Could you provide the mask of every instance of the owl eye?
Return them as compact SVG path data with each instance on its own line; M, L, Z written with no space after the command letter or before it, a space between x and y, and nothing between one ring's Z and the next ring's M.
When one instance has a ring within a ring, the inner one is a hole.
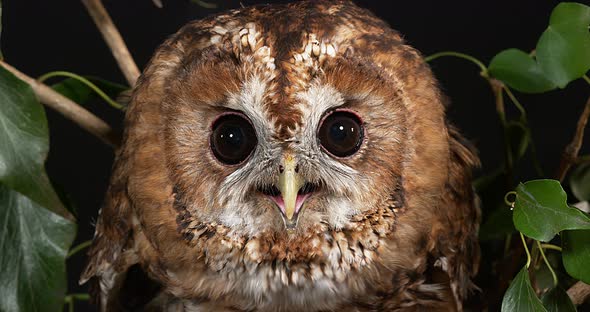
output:
M212 131L210 139L210 145L213 153L218 160L227 165L234 165L243 162L253 151L257 144L257 140L254 128L248 119L244 115L237 113L226 113L217 118L213 123L212 127Z
M359 149L363 140L364 133L362 123L358 115L349 111L337 110L328 114L321 123L318 133L318 139L322 147L329 153L337 157L345 157L350 156L357 152Z

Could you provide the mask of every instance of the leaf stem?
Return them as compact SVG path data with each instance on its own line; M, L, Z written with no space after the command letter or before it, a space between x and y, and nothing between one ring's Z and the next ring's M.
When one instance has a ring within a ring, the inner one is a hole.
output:
M479 67L481 72L482 77L488 77L487 71L487 67L481 61L474 57L470 55L458 52L452 51L442 51L444 52L439 52L431 55L424 58L426 62L429 62L438 58L443 57L450 56L464 59L469 61L473 63Z
M513 103L521 113L521 118L522 120L526 120L526 112L524 108L514 95L510 89L506 86L504 86L503 90L504 90Z
M543 248L542 244L538 241L536 241L537 245L539 248L538 249L542 257L552 276L554 284L554 287L558 285L558 280L556 275L545 254Z
M507 205L511 207L512 210L514 207L515 201L509 201L507 196L514 195L516 198L517 194L515 191L510 191L506 193L504 197L504 201L506 204Z
M69 296L66 296L64 299L64 301L67 306L68 312L74 312L73 298Z
M589 85L590 83L590 77L586 76L588 75L583 75L582 77Z
M88 87L104 100L111 106L119 110L124 110L123 106L115 101L111 98L103 91L97 86L87 79L83 77L73 73L64 71L55 71L44 74L37 79L39 82L43 82L50 78L55 77L63 76L64 77L68 77L79 81L84 84Z
M561 252L562 250L562 248L558 246L551 244L545 244L541 243L540 246L541 248L546 249L555 250Z
M529 268L531 261L531 255L527 246L527 244L523 234L521 233L523 232L519 232L527 257L526 267Z
M73 293L75 294L70 294L65 296L64 301L68 307L68 312L74 312L74 304L75 300L83 301L87 301L91 298L88 294L84 293Z
M92 243L91 239L87 241L83 242L71 249L68 253L66 258L69 258L82 250L89 247Z

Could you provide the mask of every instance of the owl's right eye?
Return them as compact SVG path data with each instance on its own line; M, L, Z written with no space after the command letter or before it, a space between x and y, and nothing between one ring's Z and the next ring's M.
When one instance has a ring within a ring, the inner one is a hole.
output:
M223 163L229 165L235 165L240 163L247 159L255 148L257 144L257 140L254 128L249 120L242 114L233 112L224 114L217 118L212 125L212 131L210 139L210 145L213 153L218 160Z

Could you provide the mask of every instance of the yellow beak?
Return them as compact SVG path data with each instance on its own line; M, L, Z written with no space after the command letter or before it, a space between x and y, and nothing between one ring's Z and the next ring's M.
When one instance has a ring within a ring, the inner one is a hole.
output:
M291 222L295 214L296 210L297 198L299 189L303 186L304 182L302 178L296 170L296 161L292 155L286 154L284 157L284 161L283 170L280 174L278 187L281 193L284 204L284 213L288 222Z

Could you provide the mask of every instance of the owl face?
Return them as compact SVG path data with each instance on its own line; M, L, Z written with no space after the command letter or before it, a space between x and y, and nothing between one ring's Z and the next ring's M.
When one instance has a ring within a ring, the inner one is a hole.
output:
M223 224L236 234L252 236L264 231L298 233L346 228L351 218L384 202L396 191L402 159L405 119L402 101L375 64L342 57L332 57L305 69L304 64L290 63L299 70L305 70L310 78L303 80L298 73L281 84L274 80L280 73L266 63L249 57L237 59L231 54L220 53L207 59L196 57L170 90L165 102L165 115L170 116L165 131L169 154L168 166L177 190L178 203L205 222ZM302 46L293 49L292 53L306 49Z

